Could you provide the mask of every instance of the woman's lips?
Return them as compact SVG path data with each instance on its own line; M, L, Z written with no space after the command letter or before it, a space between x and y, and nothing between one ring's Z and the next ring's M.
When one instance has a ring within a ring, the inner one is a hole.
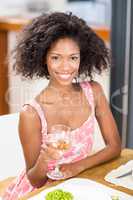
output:
M71 78L72 74L73 73L56 73L60 79L67 80Z

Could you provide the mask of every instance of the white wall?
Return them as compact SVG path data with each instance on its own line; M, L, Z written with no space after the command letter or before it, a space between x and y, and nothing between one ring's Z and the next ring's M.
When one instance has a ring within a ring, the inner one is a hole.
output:
M18 0L12 0L14 1L8 0L3 0L5 1L1 1L0 4L0 14L1 16L8 15L8 16L10 15L19 14L20 16L20 13L24 13L21 11L25 10L25 4L27 0L22 0L24 1Z
M94 3L88 1L84 2L80 1L74 2L69 2L66 0L22 0L24 1L18 0L13 0L15 1L8 0L4 0L6 1L2 1L0 5L0 15L19 15L23 16L23 14L26 15L26 13L33 10L37 12L42 11L46 12L50 10L53 11L72 11L73 13L78 15L86 20L91 24L98 24L110 26L111 16L111 0L98 0Z
M1 1L1 7L12 6L10 7L15 7L20 5L21 7L21 5L26 3L28 1L26 0L22 0L24 1L18 0L12 0L14 1L8 0L3 0L5 1Z

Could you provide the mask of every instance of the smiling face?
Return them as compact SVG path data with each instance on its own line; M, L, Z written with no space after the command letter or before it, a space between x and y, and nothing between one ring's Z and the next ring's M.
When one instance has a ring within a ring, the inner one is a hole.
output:
M52 83L53 84L58 84L64 86L69 85L73 82L72 81L74 78L78 73L80 62L80 50L78 44L73 40L69 38L63 38L58 40L54 43L53 43L47 54L46 59L48 70L50 76L50 80Z

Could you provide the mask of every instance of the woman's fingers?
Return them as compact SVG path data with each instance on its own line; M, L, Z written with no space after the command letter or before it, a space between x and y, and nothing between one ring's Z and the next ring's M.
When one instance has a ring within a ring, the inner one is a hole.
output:
M46 157L46 154L48 158L49 157L51 159L58 160L61 156L61 154L59 150L53 147L45 146L47 145L42 145L42 149L40 150L44 150L43 151Z

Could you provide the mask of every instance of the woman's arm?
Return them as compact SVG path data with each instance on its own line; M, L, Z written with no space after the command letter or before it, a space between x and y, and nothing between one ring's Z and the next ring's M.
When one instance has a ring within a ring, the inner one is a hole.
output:
M106 145L106 147L102 150L82 160L72 164L64 165L62 166L62 170L65 174L65 178L77 175L79 173L84 170L92 167L105 162L114 158L120 155L121 149L121 143L117 127L115 121L111 112L110 108L103 91L102 87L98 83L93 81L91 84L93 91L95 103L95 107L96 117L97 120L102 134Z
M102 136L103 136L106 146L106 148L104 149L108 150L109 155L108 155L110 159L115 157L119 155L121 151L121 142L120 137L116 123L113 116L108 102L106 98L102 88L100 84L96 82L92 81L91 84L93 90L95 105L95 112L96 118L100 128Z
M19 126L19 135L23 150L26 165L26 169L28 178L33 186L38 186L42 185L46 178L45 173L45 166L42 166L42 170L40 165L40 171L38 166L37 168L37 161L38 161L41 149L41 125L39 117L35 110L30 106L26 106L26 109L20 113ZM43 174L42 172L43 169Z
M27 175L30 182L33 186L37 187L41 187L47 180L48 179L46 175L47 171L48 162L53 159L58 159L59 156L57 152L54 148L47 147L43 148L42 143L41 123L38 115L35 110L31 107L27 106L25 110L20 113L19 128L19 135L22 146L25 159Z

